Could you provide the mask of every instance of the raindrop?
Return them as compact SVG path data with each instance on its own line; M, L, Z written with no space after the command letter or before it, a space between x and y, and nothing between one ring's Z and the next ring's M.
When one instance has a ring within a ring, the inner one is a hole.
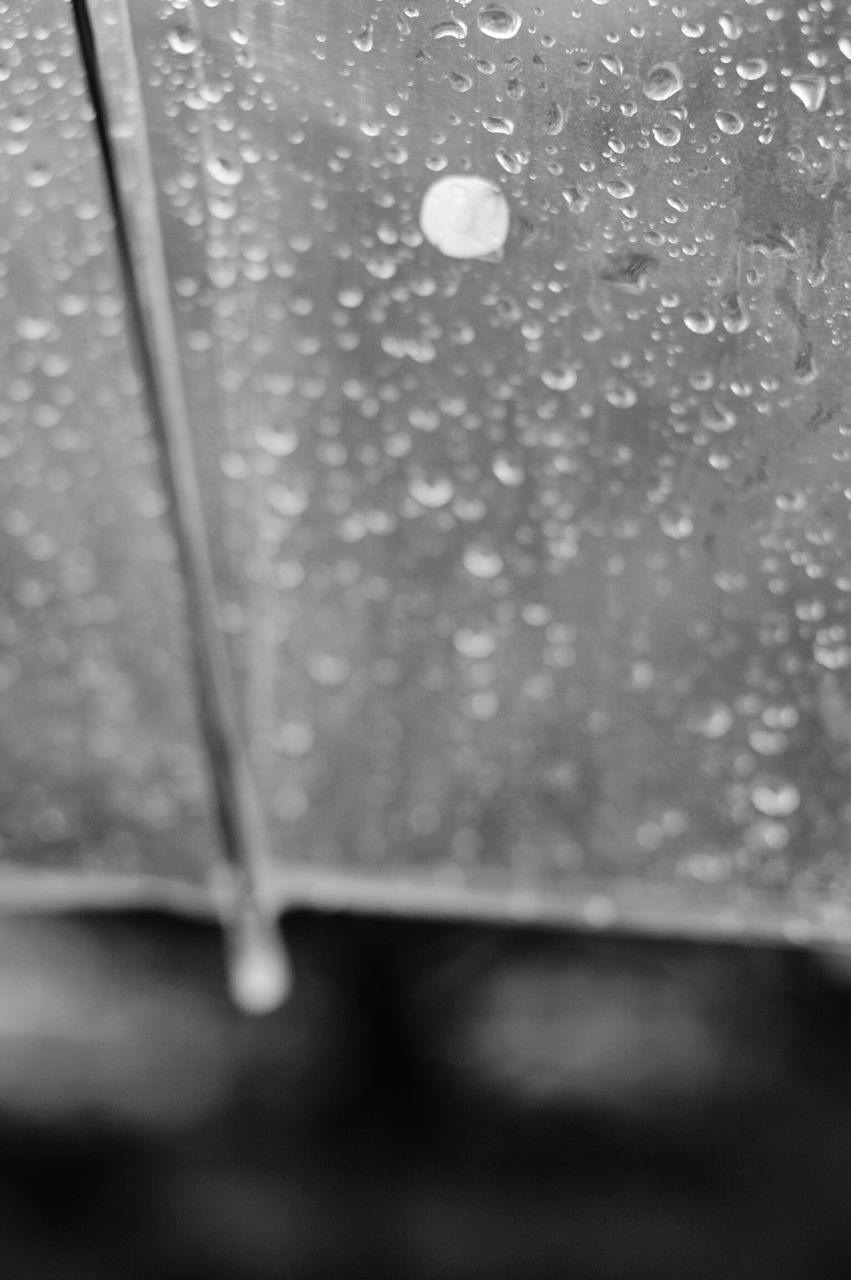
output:
M734 720L733 713L728 705L722 702L714 702L703 708L690 712L686 719L686 726L690 733L712 740L722 737L732 728Z
M511 8L505 5L492 4L481 8L477 14L477 23L480 30L483 34L495 39L508 39L514 37L521 28L521 17Z
M525 470L521 464L507 454L499 452L494 458L492 464L492 470L496 478L507 487L517 487L521 485L525 477Z
M430 34L434 40L446 39L463 40L467 34L467 26L463 21L456 19L447 19L432 26Z
M792 783L781 779L762 777L755 782L751 791L751 803L757 811L768 817L775 818L786 817L795 813L800 806L801 800L800 792Z
M482 121L483 128L490 133L508 135L512 135L514 131L514 124L512 120L501 117L493 116L489 116Z
M225 186L235 186L241 181L243 174L243 166L238 162L212 153L206 160L206 169L210 176L218 183Z
M499 576L504 567L503 559L491 544L479 543L474 543L467 546L463 555L464 566L471 575L477 578L485 580L491 580Z
M492 631L485 629L475 629L468 627L462 627L457 630L453 637L453 644L458 653L467 658L479 661L489 658L493 655L497 647L497 640Z
M734 40L739 38L742 34L742 26L738 19L729 13L725 12L719 16L718 20L724 35L727 39Z
M453 175L440 178L431 185L425 195L420 210L420 227L426 239L449 258L482 258L503 249L509 231L510 217L508 203L498 188L483 178L471 175Z
M368 22L360 34L354 37L353 42L360 51L369 52L373 49L374 30L374 26L373 22Z
M764 58L758 57L751 57L742 60L737 64L736 69L737 73L741 79L748 81L754 81L763 77L766 73L768 69L768 63Z
M565 122L565 117L563 109L558 102L553 101L547 109L544 119L544 133L550 136L556 136L561 133Z
M744 126L744 122L738 113L724 110L720 110L715 112L715 121L719 129L724 133L730 135L735 135L741 132Z
M542 380L546 386L553 390L569 390L576 386L578 379L578 371L571 365L561 365L544 371L541 376Z
M16 327L18 334L22 339L30 341L38 341L46 337L51 332L51 323L47 318L22 316L17 322Z
M709 404L703 406L699 415L699 419L702 426L716 434L724 434L732 430L737 425L737 415L730 409L714 400Z
M679 143L681 136L681 131L679 126L674 124L661 124L653 127L652 131L655 141L661 145L667 147L672 147Z
M588 207L589 199L577 186L573 185L566 188L562 191L562 195L570 210L574 212L581 213Z
M614 75L620 77L623 73L623 65L619 57L615 55L602 55L600 61L604 68Z
M261 916L252 904L240 911L228 930L229 955L228 960L229 985L232 997L239 1008L245 1013L259 1015L270 1013L279 1007L286 998L291 985L291 975L276 923Z
M503 169L507 172L513 175L517 175L521 173L528 162L529 156L527 152L521 151L513 151L506 148L499 148L495 153L495 157Z
M608 183L607 190L612 197L619 200L631 197L634 193L635 188L629 181L621 179L615 179Z
M429 509L438 509L448 504L454 496L454 485L448 476L429 477L425 476L416 476L410 481L408 487L409 493L420 505Z
M827 84L826 77L822 75L797 75L789 81L789 88L802 103L808 112L815 112L820 108L824 100Z
M716 319L709 311L703 308L695 308L684 313L683 322L690 331L700 334L707 334L714 331L716 324Z
M167 38L169 47L175 52L181 54L190 54L198 48L199 42L198 34L185 24L181 24L170 31Z
M844 34L838 38L838 46L840 51L847 59L851 60L851 35Z
M664 62L653 67L643 84L642 89L646 97L654 101L665 101L678 92L684 86L681 73L676 65L670 62Z
M298 433L290 427L282 429L277 429L268 425L261 425L255 431L255 439L260 448L274 457L288 457L294 452L298 444Z

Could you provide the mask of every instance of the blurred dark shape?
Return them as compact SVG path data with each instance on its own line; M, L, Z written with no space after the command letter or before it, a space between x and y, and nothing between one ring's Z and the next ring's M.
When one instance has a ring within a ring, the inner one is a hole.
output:
M214 928L147 916L5 921L0 930L0 1217L5 1275L96 1280L243 1280L407 1277L440 1280L648 1277L843 1277L851 1272L851 1227L843 1206L851 1181L851 999L838 972L803 954L304 914L286 923L295 969L294 997L280 1013L262 1021L244 1018L231 1008L223 991L219 940Z

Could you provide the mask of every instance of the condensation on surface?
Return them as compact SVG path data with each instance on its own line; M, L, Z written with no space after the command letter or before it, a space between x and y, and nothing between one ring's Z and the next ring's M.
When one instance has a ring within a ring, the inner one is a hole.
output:
M5 899L32 872L49 902L48 882L82 899L107 881L116 885L156 880L204 883L218 856L206 775L196 733L185 645L183 596L139 380L130 355L127 312L120 285L95 129L79 62L70 6L55 0L0 5L0 191L0 522L0 881Z
M851 730L849 311L849 6L595 4L386 5L241 2L131 5L184 368L212 525L224 628L240 687L244 722L281 858L281 875L312 884L339 873L387 893L406 882L501 892L508 911L534 913L544 900L580 902L590 924L612 924L627 897L629 914L746 927L771 913L789 938L848 926ZM421 222L422 197L442 176L474 176L502 194L512 223L500 257L453 257L437 252Z

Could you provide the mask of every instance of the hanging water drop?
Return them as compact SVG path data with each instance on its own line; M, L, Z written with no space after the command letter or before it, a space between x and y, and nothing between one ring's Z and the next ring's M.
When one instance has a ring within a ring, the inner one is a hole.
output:
M259 912L253 903L243 903L229 925L227 934L229 987L232 998L238 1007L247 1014L261 1015L273 1012L285 1001L291 986L291 973L277 923Z

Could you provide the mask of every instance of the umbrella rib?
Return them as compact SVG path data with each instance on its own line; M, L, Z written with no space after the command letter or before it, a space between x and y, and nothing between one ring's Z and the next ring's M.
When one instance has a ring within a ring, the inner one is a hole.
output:
M200 731L207 758L224 853L233 878L229 929L232 958L231 980L243 1005L272 1007L283 997L287 984L287 967L266 889L272 864L264 813L241 732L230 660L218 621L218 601L205 514L180 363L144 108L124 0L71 0L81 56L91 100L136 350L184 585L194 688Z

